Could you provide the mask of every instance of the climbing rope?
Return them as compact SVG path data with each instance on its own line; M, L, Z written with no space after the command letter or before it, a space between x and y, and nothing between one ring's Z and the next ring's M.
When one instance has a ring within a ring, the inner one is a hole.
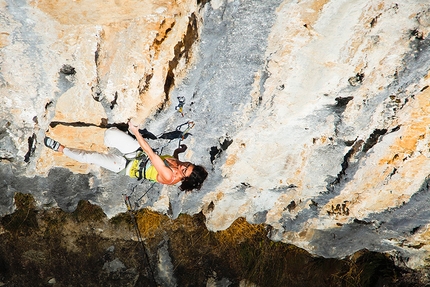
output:
M135 207L137 208L141 207L139 205L139 203L144 196L153 188L156 182L153 182L151 185L140 197L136 199L135 203Z
M125 195L124 198L125 203L127 207L127 209L131 217L134 227L135 231L138 241L142 247L144 253L144 257L149 268L153 285L153 286L157 286L155 279L154 271L151 265L148 253L142 236L139 229L137 220L135 214L136 210L132 208L131 202L130 201L130 197Z
M145 259L149 267L151 273L153 285L156 286L156 283L153 269L150 262L148 253L143 239L141 235L135 213L140 207L139 203L142 199L154 186L156 182L153 182L149 188L139 197L134 201L134 208L132 204L131 198L135 192L137 187L139 184L139 180L138 183L134 184L131 188L131 192L127 195L128 194L123 194L128 213L130 214L138 241L142 247L144 254ZM179 148L182 142L189 135L189 132L195 125L193 121L188 121L182 124L181 124L176 127L175 131L171 132L164 133L156 138L169 139L167 143L160 147L154 150L157 154L161 155L164 148L168 146L172 141L178 139L178 146ZM182 113L182 107L185 100L183 98L182 104L180 112ZM187 127L183 130L182 132L183 127ZM140 183L144 181L142 179Z

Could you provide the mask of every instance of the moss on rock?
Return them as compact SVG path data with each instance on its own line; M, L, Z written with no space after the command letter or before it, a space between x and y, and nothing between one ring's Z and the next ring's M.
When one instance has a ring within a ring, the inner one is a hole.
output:
M343 260L314 257L304 250L295 246L269 240L266 235L268 231L266 226L249 224L244 218L239 218L225 231L209 232L205 226L205 217L201 213L193 216L181 214L175 221L164 215L148 210L120 214L108 220L100 208L82 200L74 213L68 213L56 208L37 210L31 195L17 194L15 198L17 208L15 212L1 219L0 250L0 285L13 286L44 286L51 284L58 286L165 286L157 272L159 249L167 243L174 276L178 286L206 286L207 282L228 282L229 286L237 286L246 282L261 286L427 286L419 280L425 277L420 272L397 267L389 255L363 250ZM134 229L136 222L140 234Z

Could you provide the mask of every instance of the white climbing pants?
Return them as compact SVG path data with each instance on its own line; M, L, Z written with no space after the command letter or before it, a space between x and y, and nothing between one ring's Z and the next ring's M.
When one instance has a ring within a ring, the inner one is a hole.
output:
M119 172L126 167L126 161L125 157L113 154L105 154L92 151L88 151L79 149L69 148L65 147L63 151L65 155L79 162L84 163L95 164L114 172ZM139 144L135 139L124 132L114 127L106 130L104 137L104 144L108 147L115 148L119 150L122 154L127 154L135 152L139 148Z

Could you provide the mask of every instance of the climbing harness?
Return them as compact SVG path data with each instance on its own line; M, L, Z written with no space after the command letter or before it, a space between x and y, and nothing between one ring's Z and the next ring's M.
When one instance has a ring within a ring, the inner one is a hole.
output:
M182 116L182 118L183 116L184 118L183 107L185 104L185 97L181 96L179 96L177 97L178 101L178 105L175 107L175 111L176 109Z
M130 177L135 178L139 181L142 179L146 179L146 170L147 164L149 161L149 157L145 154L141 148L140 147L136 153L136 156L130 160L126 158L128 161L127 166L129 166L129 161L130 163L130 168L127 173Z

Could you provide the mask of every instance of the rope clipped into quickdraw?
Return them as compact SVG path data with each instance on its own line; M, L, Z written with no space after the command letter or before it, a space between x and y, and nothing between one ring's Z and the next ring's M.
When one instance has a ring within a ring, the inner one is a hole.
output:
M183 107L185 104L185 97L181 96L179 96L177 97L178 101L178 105L175 107L175 111L176 109L182 116L182 118L183 116L184 118Z
M130 200L130 196L124 195L124 200L127 207L127 209L130 215L133 222L134 227L138 241L141 245L144 252L144 257L149 268L150 269L151 277L154 286L157 286L155 279L154 271L151 265L149 258L148 252L142 237L139 229L137 220L135 216L135 211L132 207ZM132 193L133 191L134 193L134 187L133 189Z
M181 136L179 140L178 147L182 144L181 143L186 137L189 132L194 126L195 125L193 121L188 121L188 122L181 125L177 127L178 130L178 127L180 131L180 128L186 124L187 124L187 128L183 131Z

